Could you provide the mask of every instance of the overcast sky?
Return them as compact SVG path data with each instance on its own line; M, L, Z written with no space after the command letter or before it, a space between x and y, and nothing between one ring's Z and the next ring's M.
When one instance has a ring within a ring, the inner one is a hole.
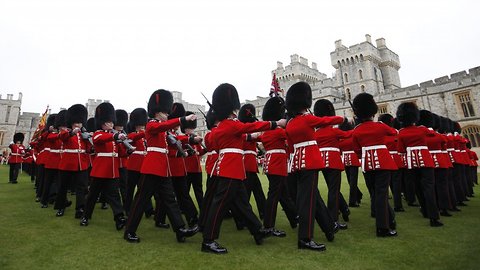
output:
M110 100L115 107L130 110L145 105L152 91L161 88L183 92L185 101L204 104L200 90L209 97L218 84L228 82L236 86L242 100L268 95L271 81L270 71L276 68L276 61L290 64L290 55L296 53L318 64L318 69L330 77L335 70L330 64L330 52L334 50L334 41L341 38L346 46L363 42L367 33L371 35L373 40L384 36L388 47L399 55L401 63L400 75L402 86L407 86L480 65L478 15L480 2L459 0L451 1L385 1L302 1L298 0L250 1L139 1L103 0L86 1L50 0L0 0L0 92L3 98L11 92L16 99L19 91L23 93L22 112L42 112L48 104L53 112L76 103L86 103L88 98Z

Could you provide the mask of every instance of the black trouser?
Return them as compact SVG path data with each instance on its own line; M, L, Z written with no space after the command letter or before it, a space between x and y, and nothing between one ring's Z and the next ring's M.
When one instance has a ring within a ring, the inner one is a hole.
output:
M315 194L316 192L316 198L315 200L316 202L315 219L324 233L331 232L334 230L335 225L335 221L331 215L321 196L319 191L317 187ZM316 177L318 180L318 172L316 172Z
M473 178L473 182L478 185L478 177L477 170L477 166L472 166L471 169Z
M292 175L297 183L297 188L296 205L299 216L298 240L310 240L313 238L315 215L316 217L316 209L318 194L318 172L314 170L302 170L292 173Z
M161 202L165 207L169 219L172 225L172 229L175 231L185 226L180 209L175 198L172 182L170 178L147 174L146 174L141 176L137 193L132 204L126 227L126 232L136 232L144 212L147 206L147 202L150 201L152 196L157 193Z
M127 181L126 192L124 200L124 208L127 215L129 214L134 195L135 189L138 185L141 175L142 174L138 171L128 170L127 175L128 176ZM145 212L151 212L153 209L151 199L146 201L147 206L146 204Z
M119 168L119 190L120 192L122 205L125 205L126 195L126 189L128 176L127 169L123 167L124 168Z
M211 205L215 192L217 181L215 180L217 176L211 176L207 175L207 182L206 180L207 185L205 194L202 206L200 209L199 224L199 226L203 228L205 226L206 220L207 215L210 209Z
M269 181L269 186L265 209L266 210L264 218L264 228L271 228L275 226L277 211L278 202L281 202L283 208L287 217L291 221L293 221L297 215L296 213L295 206L288 194L287 188L287 177L278 175L266 174Z
M247 193L249 199L250 201L251 193L253 192L257 207L260 218L264 217L266 199L261 183L258 176L256 172L246 172L246 174L247 178L243 181L246 187Z
M434 169L435 179L435 187L437 196L436 197L439 209L444 210L450 209L451 207L449 192L448 181L448 169L444 168L436 168Z
M396 170L391 172L391 175L390 188L393 195L394 207L396 209L403 208L401 194L402 178L403 170Z
M43 192L44 180L45 177L44 176L45 169L43 164L41 165L37 165L37 169L36 171L37 173L35 187L36 185L36 196L37 198L41 198Z
M453 177L452 177L455 190L456 198L457 198L457 202L462 202L466 200L466 193L464 188L463 187L463 178L465 174L463 165L456 163L454 163L453 173Z
M56 197L54 209L63 209L66 207L67 197L67 187L69 182L72 180L75 186L76 201L76 205L75 209L77 210L85 208L86 198L88 191L88 177L87 170L79 171L67 171L59 170L59 189Z
M453 168L449 168L448 170L447 168L447 181L448 185L449 201L449 209L452 209L456 207L457 205L458 200L457 200L454 182L453 176L454 178L454 170Z
M10 163L9 166L10 164L9 178L9 182L17 182L17 180L19 172L20 166L22 164L18 163Z
M118 178L110 179L101 178L97 178L93 177L90 185L90 189L87 197L85 209L85 217L91 219L94 209L95 205L100 193L101 192L104 197L111 207L115 219L118 216L123 215L123 208L120 197L118 185Z
M34 160L30 165L30 172L31 182L34 182L36 178L36 168L37 166Z
M473 191L473 178L472 171L468 165L465 165L465 174L466 186L467 196L468 196L472 197L474 192Z
M433 168L417 168L413 169L409 169L407 172L408 176L407 177L413 180L415 184L415 188L418 200L422 209L427 215L431 219L438 219L439 215L438 211L437 204L435 197L435 185L434 172Z
M395 221L394 213L392 209L389 204L388 197L388 193L389 183L391 179L391 170L372 170L364 173L365 180L370 193L371 201L374 206L373 212L375 213L376 223L376 229L389 229Z
M193 189L196 201L197 201L198 209L202 209L203 197L203 192L202 173L201 172L197 173L187 173L186 179L187 181L187 189L189 193L192 186L194 188Z
M239 180L221 177L216 177L215 181L216 183L213 198L208 212L206 215L205 226L203 232L204 241L211 241L218 238L220 229L226 210L230 208L234 208L242 218L252 235L258 233L262 226L259 220L253 211L248 199L248 195L243 181Z
M340 190L341 186L341 170L335 169L330 169L326 168L321 170L326 182L328 189L328 197L327 206L334 221L338 221L339 211L345 214L348 210L348 206Z
M183 176L179 177L172 177L172 182L177 201L180 208L185 215L188 223L191 225L198 222L198 212L188 191L186 180L187 179Z
M414 179L408 177L408 170L404 170L404 175L403 179L405 184L405 190L404 188L405 196L406 200L408 204L414 204L416 201L415 195L417 191L416 191Z
M360 203L361 199L363 195L359 188L358 187L358 173L359 167L353 166L345 166L345 171L350 188L349 197L349 204L353 204Z
M49 199L52 195L57 193L58 183L58 171L57 169L53 169L45 168L44 181L42 194L41 201L42 204L48 204Z

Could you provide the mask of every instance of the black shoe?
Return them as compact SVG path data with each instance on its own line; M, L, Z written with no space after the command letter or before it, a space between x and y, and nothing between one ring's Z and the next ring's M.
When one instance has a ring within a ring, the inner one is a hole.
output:
M72 201L67 201L65 205L65 208L70 207L72 205Z
M298 249L307 249L317 251L324 251L326 250L326 246L323 244L317 243L312 240L299 240L298 243Z
M216 242L214 241L210 241L212 242L202 242L201 251L204 252L210 252L216 254L224 254L228 252L227 249L221 246Z
M268 228L270 229L266 229L264 230L268 231L268 236L281 237L286 237L286 232L284 231L278 230L274 228Z
M395 230L385 229L377 229L376 234L377 237L393 237L397 236L397 232Z
M115 218L115 225L117 230L122 230L126 224L126 220L124 216L122 215L124 214L121 214L116 217Z
M80 209L76 210L75 215L75 219L80 219L84 214L84 209L82 208L78 208Z
M188 222L188 226L190 227L194 227L194 226L198 225L198 218L196 217L191 218Z
M342 213L342 217L345 222L348 222L349 220L350 210L348 208L343 212Z
M124 238L127 242L134 243L138 243L140 242L140 238L135 234L137 233L131 232L125 232L124 234Z
M449 209L453 212L461 212L461 209L460 209L456 207L455 207L451 209Z
M61 217L65 215L64 214L65 209L58 209L57 213L56 214L57 217Z
M390 223L389 225L391 230L396 230L396 221L395 220L391 222Z
M345 230L349 227L348 226L346 223L342 223L336 222L336 226L337 226L339 230Z
M325 235L326 239L330 242L333 242L334 240L335 235L335 231L330 231L332 232L326 232Z
M361 206L360 205L357 201L356 203L349 203L349 207L357 208Z
M169 229L170 228L170 224L159 222L155 222L155 226L159 228L165 229Z
M402 207L397 207L399 208L394 208L394 211L397 212L405 212L405 209Z
M420 205L416 203L408 203L408 206L415 207L419 207Z
M80 222L80 226L88 226L89 224L89 220L88 218L84 216L84 217L81 218Z
M459 202L458 204L457 202L457 206L466 206L468 205L463 202Z
M185 239L194 235L198 232L198 226L193 227L187 229L183 228L179 228L176 232L176 237L178 242L185 242Z
M441 216L449 217L453 216L446 210L441 210L440 213Z
M38 197L36 197L35 200L35 202L40 202L40 198Z
M430 219L430 226L433 227L439 227L443 226L443 222L442 224L438 219Z
M102 203L101 205L101 209L104 210L108 209L108 207L107 203Z
M291 228L293 229L297 228L298 224L299 216L296 216L294 219L290 220L289 220Z
M41 204L41 208L48 208L48 204Z
M258 245L262 245L263 243L264 238L269 237L267 236L271 235L271 231L266 229L261 229L253 235L255 242Z

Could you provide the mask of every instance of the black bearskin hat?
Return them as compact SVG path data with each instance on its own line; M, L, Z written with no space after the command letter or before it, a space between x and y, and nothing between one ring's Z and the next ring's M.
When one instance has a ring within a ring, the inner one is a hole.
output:
M128 121L126 125L125 127L124 125L124 129L125 133L128 133L126 134L133 132L137 131L136 130L135 127L132 123L131 121Z
M400 121L396 118L394 118L392 122L392 127L398 130L400 130L402 127L402 125Z
M185 129L196 129L197 127L197 120L193 120L195 121L186 121L186 124L181 126L181 130L184 134L185 133ZM185 116L191 115L194 114L194 113L190 111L186 111L185 114Z
M325 99L320 99L316 101L314 105L314 115L319 117L328 116L335 116L335 110L333 105L329 100Z
M67 110L61 110L57 115L55 119L55 125L54 125L57 130L60 127L66 127L67 125L66 120Z
M131 126L135 128L137 126L145 126L148 120L148 118L147 111L143 108L137 108L133 110L130 115L130 119L129 124L130 122Z
M354 127L353 123L352 123L348 120L349 119L345 117L343 123L342 123L337 127L341 130L344 131L348 131L353 129Z
M57 114L50 114L47 119L45 127L45 130L48 130L50 126L55 126L55 121Z
M127 124L128 120L128 114L125 110L121 109L117 109L116 111L115 109L115 116L116 120L114 123L115 126L121 126L125 128Z
M88 119L86 123L86 128L87 132L95 132L97 130L95 124L95 118L92 117Z
M23 143L24 139L24 134L22 133L15 133L13 139L14 143L15 143L19 141L21 142L19 143Z
M105 102L98 105L95 111L95 123L97 130L102 129L102 125L107 122L111 122L115 123L116 122L116 118L114 106L110 103Z
M420 115L419 110L416 104L412 102L405 102L407 103L403 103L398 106L396 114L398 119L402 124L405 127L407 127L417 123L419 121Z
M172 93L168 91L163 89L159 89L152 93L149 100L148 105L148 113L149 117L153 118L155 114L159 112L168 113L168 115L171 111L173 102L173 97Z
M256 121L256 110L253 104L244 104L240 109L238 115L238 120L244 123L251 123Z
M283 118L285 118L285 102L283 98L276 96L278 97L272 97L268 100L267 101L264 107L262 114L262 120L265 121L277 121Z
M295 115L299 113L303 110L308 109L312 106L312 93L311 88L309 84L305 82L297 82L290 87L287 92L286 99L286 107L288 112L291 116Z
M460 134L462 131L461 127L459 123L455 121L451 121L453 122L453 132L456 132Z
M217 120L214 112L212 108L210 108L206 114L206 118L205 120L208 131L212 129L214 125Z
M432 114L430 111L426 110L420 110L419 113L419 119L418 124L427 127L432 128L433 126L434 119Z
M372 117L377 113L378 109L378 107L372 95L367 93L360 93L354 98L352 106L353 108L354 113L359 119L359 121L362 121L368 118Z
M212 106L215 112L216 118L220 121L229 117L230 114L235 111L240 109L240 103L238 93L236 89L233 85L227 83L223 83L216 88L213 93L212 98Z
M168 119L173 119L175 118L184 117L186 112L184 107L182 103L173 103L171 112L168 117Z
M433 129L438 131L439 129L440 131L441 121L441 117L436 114L432 113L432 119L433 119L432 123L432 127Z
M66 116L66 123L68 127L70 127L75 123L81 123L85 125L87 120L88 112L85 106L81 104L75 104L68 108Z
M378 121L381 122L382 122L387 125L391 127L393 126L394 117L392 115L388 114L382 114L378 117Z
M440 121L439 132L442 133L448 133L450 130L449 123L449 119L445 117L440 117Z

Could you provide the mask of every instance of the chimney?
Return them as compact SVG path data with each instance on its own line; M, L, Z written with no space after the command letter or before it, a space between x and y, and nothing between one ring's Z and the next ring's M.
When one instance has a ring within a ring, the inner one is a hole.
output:
M342 40L340 39L336 41L335 42L335 47L336 49L340 49L343 45L342 44Z
M385 40L384 38L380 38L376 40L377 49L378 48L385 48L386 46Z
M366 37L366 41L369 43L372 43L371 36L368 34L366 34L365 37Z
M290 56L291 59L291 63L297 63L299 62L299 58L298 54L294 54Z
M277 69L283 69L283 63L279 61L277 61Z
M312 63L312 69L317 70L317 63L313 62Z

